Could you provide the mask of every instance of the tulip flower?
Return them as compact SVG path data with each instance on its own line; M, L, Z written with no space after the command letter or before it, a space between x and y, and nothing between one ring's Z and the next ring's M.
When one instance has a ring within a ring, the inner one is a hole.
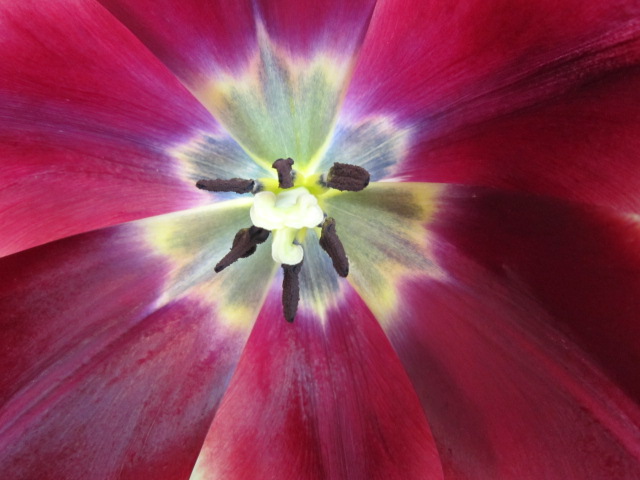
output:
M0 3L0 477L13 480L352 479L640 479L640 10L638 1L518 0L317 0L25 0Z

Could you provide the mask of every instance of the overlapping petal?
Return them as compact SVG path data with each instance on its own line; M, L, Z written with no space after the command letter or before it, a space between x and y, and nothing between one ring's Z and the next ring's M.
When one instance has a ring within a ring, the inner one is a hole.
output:
M318 50L343 52L354 50L362 40L375 4L375 0L359 0L346 3L333 0L324 0L316 2L299 2L288 0L262 1L242 0L230 3L201 0L189 0L177 3L166 0L158 1L98 0L125 25L181 79L191 88L197 89L200 84L217 75L242 71L258 48L258 28L264 27L268 35L295 56L310 57Z
M446 478L635 478L640 468L640 412L637 407L637 331L634 320L637 315L637 220L561 201L476 188L404 183L375 183L360 193L338 195L327 200L327 209L342 227L339 232L352 261L349 279L383 326L416 388L430 423L444 464Z
M156 60L124 27L99 5L75 0L58 0L50 2L4 2L0 8L0 172L3 183L0 199L0 220L4 228L0 254L7 254L62 237L125 221L189 207L203 202L206 197L196 191L186 169L172 151L198 135L219 133L217 124L161 63Z
M564 332L590 354L633 399L640 401L640 326L637 321L640 310L640 217L618 213L608 209L589 207L526 195L476 188L449 187L441 197L438 218L430 227L435 234L449 242L504 281L522 284L550 316L554 326ZM440 263L447 264L446 254Z
M214 277L213 266L229 248L238 224L248 217L248 207L241 201L179 214L172 214L72 237L6 257L0 261L0 315L3 334L0 340L0 461L3 474L15 478L55 478L76 479L147 478L169 479L188 478L215 411L238 360L273 274L269 247L259 250L249 270L246 264Z
M239 350L237 343L216 331L215 319L210 310L190 301L182 300L169 305L145 318L138 326L108 344L105 351L87 360L80 355L72 365L60 366L63 372L44 369L39 375L52 375L57 384L32 386L7 406L2 434L2 470L9 478L76 479L90 478L101 479L121 478L126 479L154 478L171 480L188 479L203 438L237 357Z
M375 4L374 0L301 2L287 0L234 2L229 12L226 3L195 0L183 2L140 2L113 0L102 0L103 4L126 25L165 63L214 115L257 162L267 167L277 158L293 157L299 167L306 167L321 154L332 130L339 105L352 72L356 54L364 37ZM169 26L175 21L180 25L188 25L189 29L178 26L179 35Z
M354 291L346 289L343 303L329 311L325 322L309 312L299 314L293 325L280 320L281 309L278 291L269 296L252 333L228 392L216 416L191 480L214 478L236 479L257 478L310 479L340 478L359 479L442 479L440 463L421 407L397 357L376 321Z
M456 183L506 187L595 203L637 208L637 196L624 193L637 190L640 180L635 160L639 155L640 104L637 66L640 60L640 8L636 2L627 0L586 5L577 1L506 1L441 3L406 0L379 1L339 120L346 135L357 139L358 129L348 127L383 118L409 130L408 159L385 172L386 176L407 180Z
M256 27L252 2L247 0L229 2L198 0L189 0L178 2L167 0L97 0L107 9L124 25L179 78L188 85L193 87L204 82L213 74L223 71L233 72L241 69L252 56L256 42Z
M433 141L428 140L418 146L416 155L400 169L408 178L425 179L432 181L488 186L545 195L636 212L640 204L640 196L636 193L640 187L640 70L635 66L604 74L557 97L519 111L490 119L473 126L462 128ZM640 42L635 44L636 51L640 53Z
M523 0L460 1L455 4L416 0L381 0L377 4L346 101L347 112L352 114L393 113L412 120L450 115L469 106L463 113L476 120L494 113L500 108L508 112L517 107L511 102L523 102L560 92L575 81L595 73L633 62L635 49L625 43L637 38L637 2L623 0L587 5L576 0L527 2ZM611 61L604 65L602 55L607 48L613 51L604 57ZM572 72L578 65L584 68ZM504 105L496 105L500 98ZM535 79L546 81L536 84Z
M537 478L588 479L599 480L604 478L635 479L640 471L640 411L572 341L554 328L543 305L526 293L515 280L504 282L456 252L454 246L449 246L449 276L441 281L430 278L403 283L400 308L393 314L385 329L418 393L430 423L445 468L445 478L456 479Z

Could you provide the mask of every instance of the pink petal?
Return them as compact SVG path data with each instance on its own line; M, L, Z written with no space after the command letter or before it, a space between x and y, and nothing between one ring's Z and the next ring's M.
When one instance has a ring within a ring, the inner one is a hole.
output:
M590 354L629 395L640 402L640 325L638 321L640 310L640 216L618 214L609 210L582 206L529 196L475 188L451 187L442 197L439 217L430 228L437 234L504 280L523 284L549 315L554 327L564 332ZM442 261L446 267L449 263L445 255Z
M387 175L405 180L475 184L507 187L609 205L638 206L638 200L626 194L639 188L640 176L633 160L639 156L639 85L634 67L640 60L640 28L637 20L640 10L636 1L618 0L612 2L550 1L466 1L453 4L408 0L391 0L378 2L345 103L342 123L363 123L381 117L411 130L411 141L397 170Z
M196 294L184 293L177 298L165 298L164 286L174 268L166 257L151 251L136 223L72 237L3 258L0 262L0 329L0 457L0 470L6 478L67 479L188 479L215 411L248 335L248 330L230 326L218 312L216 305Z
M568 480L637 479L640 471L640 411L567 337L549 326L550 320L538 302L521 289L517 277L503 281L468 260L448 246L448 276L442 280L425 278L404 282L400 308L386 330L422 401L444 464L446 479L557 479Z
M442 479L441 467L426 420L413 390L396 356L374 318L354 292L349 289L344 292L344 303L328 312L325 320L303 313L290 325L283 320L278 290L270 296L255 326L236 372L207 438L204 449L194 471L194 479L220 478L231 479L263 478L320 479L328 478L369 479Z
M202 202L206 196L196 191L181 163L172 152L182 144L205 132L216 133L218 128L207 112L139 42L103 8L90 2L70 0L50 2L4 2L0 8L0 175L4 184L0 196L0 222L3 226L0 256L62 237L129 220L185 208Z

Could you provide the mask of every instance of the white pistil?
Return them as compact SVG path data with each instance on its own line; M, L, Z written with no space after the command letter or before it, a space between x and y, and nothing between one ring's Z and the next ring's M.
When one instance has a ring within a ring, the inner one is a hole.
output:
M277 263L295 265L301 262L303 258L303 250L301 246L293 243L299 229L304 228L311 228L320 224L324 218L324 214L318 204L316 197L310 194L306 188L299 187L284 191L276 196L273 192L266 191L256 194L250 213L251 219L254 225L272 231L274 236L272 246L272 257Z

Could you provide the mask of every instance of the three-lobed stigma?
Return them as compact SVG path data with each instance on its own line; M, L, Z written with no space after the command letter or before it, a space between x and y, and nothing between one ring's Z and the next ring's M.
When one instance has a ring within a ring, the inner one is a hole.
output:
M294 265L300 263L303 258L303 251L302 246L293 243L300 229L318 227L324 219L324 213L318 204L317 198L309 193L303 186L282 191L277 195L269 191L258 192L255 196L254 203L250 211L251 220L254 225L273 232L272 257L277 263Z

